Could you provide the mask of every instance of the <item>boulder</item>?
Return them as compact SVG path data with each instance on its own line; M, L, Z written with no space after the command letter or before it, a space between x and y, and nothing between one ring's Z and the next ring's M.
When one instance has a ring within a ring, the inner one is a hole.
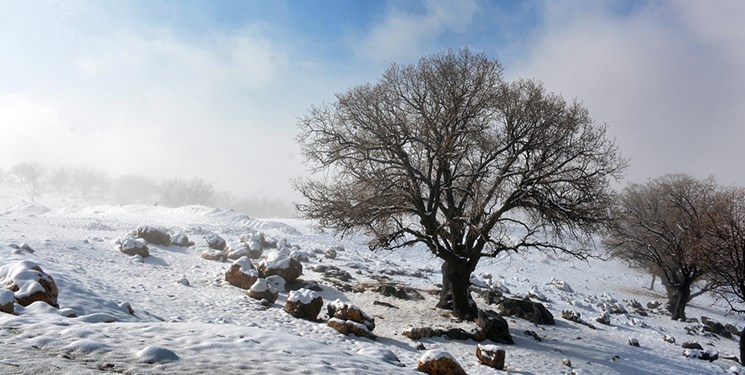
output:
M245 256L233 262L233 263L225 275L225 280L230 284L243 289L249 289L252 287L259 277L259 273L253 266L249 258Z
M59 292L56 284L53 278L42 270L41 267L32 261L25 260L17 263L0 266L0 285L14 293L15 302L23 306L27 306L34 302L39 301L44 302L56 308L59 307L57 301ZM9 298L6 293L5 299Z
M180 247L189 247L194 246L194 242L189 240L189 238L184 234L180 233L171 237L171 245L177 246Z
M216 250L220 250L220 251L224 250L226 246L226 242L223 238L216 234L212 233L211 233L205 237L205 239L209 247Z
M609 311L603 311L600 315L595 318L595 321L601 324L608 325L610 325L611 321L611 317Z
M119 251L125 254L130 255L138 255L142 257L149 257L149 251L147 243L144 239L132 237L128 237L121 240L119 246Z
M683 355L687 358L705 360L712 362L719 359L719 354L716 350L712 350L706 349L708 350L692 349L687 349L683 351Z
M280 276L288 283L295 280L302 275L302 263L292 258L288 257L283 259L271 260L264 260L259 264L258 269L261 276L265 278L274 275Z
M316 320L320 311L323 306L323 298L317 293L308 289L300 289L296 291L291 291L287 299L284 310L291 315L298 318L314 321Z
M497 306L497 309L500 315L505 316L512 316L530 321L537 324L541 324L554 325L554 316L547 310L545 306L540 303L531 301L528 299L523 299L521 300L509 298L503 298Z
M508 322L496 312L489 310L479 310L476 322L478 326L482 329L487 339L497 343L508 344L515 344L509 332Z
M337 253L335 249L333 248L328 248L324 253L324 257L328 259L334 259L337 257Z
M347 335L351 333L357 336L369 338L373 340L377 338L364 324L359 323L349 320L344 320L336 318L330 318L327 323L328 326L345 335Z
M439 350L428 350L418 361L417 369L422 372L432 375L468 375L461 366L449 353Z
M9 314L13 314L14 310L15 294L11 291L7 289L0 288L0 312Z
M217 261L221 261L225 259L225 255L224 251L209 248L207 249L206 249L200 253L201 258L208 260Z
M427 338L435 336L439 336L440 332L436 333L431 327L414 327L406 329L402 333L402 335L412 340L418 340L423 338Z
M687 341L682 344L681 345L682 348L687 349L703 350L703 348L699 343L691 341Z
M657 301L648 301L646 305L648 309L649 309L653 310L658 308L661 306L661 302Z
M275 289L280 292L282 292L286 291L286 283L284 279L280 276L276 275L273 275L266 278L265 278L268 283Z
M327 305L327 312L329 317L339 319L346 321L350 321L364 325L369 331L373 331L375 327L375 323L374 319L361 310L359 307L345 303L337 299Z
M238 259L242 257L246 257L253 258L250 255L250 250L248 244L241 242L232 242L225 247L224 251L226 258L230 260L234 260Z
M260 278L255 281L255 283L247 290L247 295L251 298L259 300L267 300L270 304L275 302L279 295L278 291L270 284L268 283L266 279Z
M142 225L135 229L134 233L135 237L143 239L149 244L162 245L167 246L171 244L171 239L167 229L162 227Z
M481 364L500 370L504 370L505 355L505 351L496 346L492 345L483 345L477 344L476 355L479 360Z

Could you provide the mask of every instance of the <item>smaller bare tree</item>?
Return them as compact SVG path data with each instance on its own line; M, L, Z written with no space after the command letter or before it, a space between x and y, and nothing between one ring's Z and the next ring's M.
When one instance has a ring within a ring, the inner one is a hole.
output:
M29 186L29 195L32 202L40 192L42 184L42 178L44 171L43 167L37 163L33 162L23 162L16 165L11 169L11 173L17 176L20 182Z
M706 237L708 231L706 219L718 187L713 179L698 180L686 175L678 174L664 176L651 181L645 185L633 184L626 188L613 210L615 222L604 242L613 255L639 266L648 268L659 276L668 293L669 309L674 320L685 319L685 308L691 297L691 286L704 275L700 255L710 248Z

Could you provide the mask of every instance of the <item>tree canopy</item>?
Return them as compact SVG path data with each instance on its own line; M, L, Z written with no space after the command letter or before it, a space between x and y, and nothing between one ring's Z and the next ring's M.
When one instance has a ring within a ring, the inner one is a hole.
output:
M594 122L580 102L567 102L559 95L547 92L540 83L530 80L504 81L500 62L464 48L457 51L450 50L424 57L415 65L391 65L378 82L356 86L337 96L335 102L312 107L299 122L301 132L298 138L305 156L317 177L296 182L297 187L307 201L297 206L300 212L326 226L344 231L363 229L374 235L371 248L399 248L421 242L445 262L443 293L451 293L455 315L469 317L468 277L482 257L493 257L504 251L537 248L565 251L578 256L586 256L582 249L565 246L564 237L585 240L591 232L609 225L608 208L615 197L608 180L620 177L625 165L614 143L607 135L605 125ZM466 280L451 286L454 278L462 281Z

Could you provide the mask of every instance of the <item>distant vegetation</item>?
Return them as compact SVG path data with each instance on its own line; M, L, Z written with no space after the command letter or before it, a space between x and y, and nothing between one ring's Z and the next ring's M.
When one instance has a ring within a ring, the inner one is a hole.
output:
M217 190L211 183L201 178L187 179L176 178L159 181L134 174L113 177L104 171L88 167L70 168L62 167L48 168L34 162L21 162L7 171L0 169L0 183L16 183L22 185L28 198L32 201L47 193L53 193L98 204L156 204L172 207L195 204L228 208L256 217L295 217L295 212L291 204L278 200L237 197L229 192Z

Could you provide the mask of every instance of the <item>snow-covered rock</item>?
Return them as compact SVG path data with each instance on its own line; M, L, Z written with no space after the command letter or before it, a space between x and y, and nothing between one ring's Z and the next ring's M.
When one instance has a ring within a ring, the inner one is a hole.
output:
M120 240L119 251L125 254L130 255L138 255L142 257L147 257L150 255L147 243L144 239L132 237L126 237Z
M244 256L234 261L231 266L225 274L225 281L234 286L244 289L249 289L256 281L259 277L259 272L256 270L248 257Z
M504 370L505 354L505 350L497 346L493 345L485 345L477 344L476 355L479 360L481 364L500 370Z
M180 358L175 352L169 349L162 347L158 346L150 345L137 352L135 356L138 361L141 362L153 364L160 363L164 363L178 361Z
M39 265L31 261L25 260L16 263L0 266L0 285L14 293L15 301L22 306L27 306L37 301L44 302L54 307L58 307L57 299L59 293L57 285L52 276L44 272Z
M455 359L451 354L441 350L428 350L418 359L417 369L422 372L432 375L465 375L467 374L460 364Z
M278 291L274 287L274 286L267 282L267 280L262 278L258 278L254 283L247 291L248 297L258 300L266 300L271 304L276 301L279 295Z
M317 318L323 305L323 298L318 293L308 289L300 289L296 291L291 291L287 299L284 310L291 315L298 318L315 321Z
M167 246L171 244L171 239L167 229L163 227L156 226L143 225L138 227L134 231L134 236L138 238L144 239L148 244L162 245Z
M15 294L8 289L0 288L0 312L4 313L13 314L14 310Z
M284 258L271 260L267 259L260 262L258 268L260 275L265 278L274 275L280 276L287 282L292 282L302 275L303 268L300 262L290 257L288 252L288 257Z

